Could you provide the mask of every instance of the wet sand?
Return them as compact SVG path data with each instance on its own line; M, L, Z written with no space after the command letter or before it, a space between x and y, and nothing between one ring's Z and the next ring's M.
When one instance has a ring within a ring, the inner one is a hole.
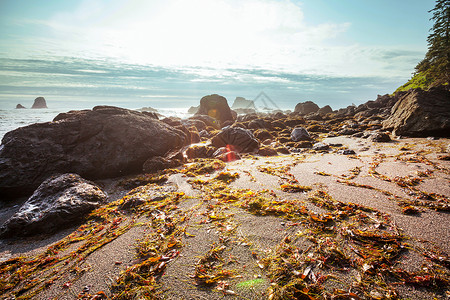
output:
M388 217L390 224L397 225L405 239L414 249L429 249L448 259L450 252L450 217L447 209L436 210L427 205L437 200L427 200L422 203L414 202L422 192L439 194L441 204L449 206L450 188L450 161L437 159L448 150L449 140L403 139L385 143L375 143L359 138L338 137L325 139L326 143L343 145L325 153L308 150L302 153L271 157L245 156L240 160L227 163L225 169L212 174L200 175L194 178L209 182L205 188L198 188L190 182L193 178L180 174L170 175L168 182L186 195L181 201L176 203L176 208L165 206L155 212L154 207L142 214L126 213L122 215L121 226L133 220L134 224L131 228L85 257L77 266L82 271L77 274L63 272L34 297L38 299L74 299L82 293L94 295L102 290L107 296L112 295L111 286L124 271L143 261L146 257L137 258L136 249L142 247L144 239L160 235L168 237L170 232L156 232L155 215L163 213L165 222L171 221L184 231L176 238L181 242L175 249L179 252L168 260L162 259L164 270L154 277L157 294L166 299L221 299L225 297L245 299L265 299L277 296L272 291L273 277L269 271L270 265L262 261L277 252L277 247L286 246L286 237L295 241L295 246L306 254L310 246L318 243L298 233L310 231L309 223L295 222L283 215L257 215L235 204L243 199L235 199L225 202L226 194L243 189L254 191L270 190L276 202L295 201L304 205L310 213L326 214L327 210L310 201L310 197L319 191L324 191L335 200L345 203L349 202L373 209ZM73 227L55 235L0 242L0 261L21 256L36 256L77 229ZM324 274L328 272L344 277L336 281L328 280L323 284L325 293L336 295L338 290L351 288L362 298L377 297L384 288L372 286L366 295L353 286L362 270L350 266L346 272L331 268L315 266L304 280L315 283L310 274ZM437 288L426 288L403 284L394 286L400 298L415 299L449 299L448 285ZM213 248L219 248L214 264L231 273L212 284L204 285L198 277L199 263L205 257L209 259ZM403 251L394 261L396 266L412 272L420 269L423 263L433 264L418 251ZM220 171L239 174L238 178L227 183L222 195L211 194L208 185L212 186L212 180ZM111 196L111 201L121 198L128 191L117 184L118 180L100 182ZM311 187L310 191L299 193L287 193L279 187L294 178L299 185ZM416 185L400 186L407 177L421 179ZM336 152L343 147L356 151L356 155L343 155ZM69 253L82 245L81 240L58 254ZM418 210L413 214L404 214L405 202ZM14 212L14 207L8 207L1 216L7 216ZM150 186L146 195L152 195ZM372 218L382 218L374 213Z

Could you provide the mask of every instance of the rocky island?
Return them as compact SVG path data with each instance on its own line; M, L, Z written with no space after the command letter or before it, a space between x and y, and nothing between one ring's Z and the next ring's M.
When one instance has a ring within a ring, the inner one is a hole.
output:
M43 97L37 97L34 101L34 102L31 108L34 109L39 109L48 108L46 102L45 98Z

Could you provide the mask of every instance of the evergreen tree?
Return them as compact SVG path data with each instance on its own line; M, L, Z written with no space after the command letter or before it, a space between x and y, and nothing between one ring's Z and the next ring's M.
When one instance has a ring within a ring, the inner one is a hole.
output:
M428 77L439 84L444 83L450 83L450 0L437 0L434 8L428 12L434 13L430 20L434 20L434 25L430 30L431 32L427 39L428 43L428 51L424 60L419 63L416 67L417 72L426 72Z

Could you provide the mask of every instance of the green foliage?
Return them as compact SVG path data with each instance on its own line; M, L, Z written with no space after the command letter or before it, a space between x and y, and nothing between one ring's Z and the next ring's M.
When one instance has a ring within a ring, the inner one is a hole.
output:
M431 81L431 85L448 84L450 81L450 0L437 0L434 8L429 11L433 13L431 20L434 20L434 25L430 30L431 32L427 39L428 43L428 51L423 61L420 62L416 67L416 74L411 80L417 81L416 75L421 75L418 77L425 77L425 81L421 81L422 83ZM425 85L429 87L430 83Z
M432 77L429 75L429 71L424 71L419 73L415 73L413 77L406 83L398 88L394 93L394 94L401 91L407 91L411 89L415 89L420 88L427 91L434 81Z

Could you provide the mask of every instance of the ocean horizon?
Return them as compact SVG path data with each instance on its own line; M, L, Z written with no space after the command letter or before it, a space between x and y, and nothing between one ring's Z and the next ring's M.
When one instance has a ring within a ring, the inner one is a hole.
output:
M30 108L34 99L40 96L45 98L52 109L84 109L99 105L110 105L128 108L152 107L157 108L182 108L198 105L201 98L206 95L217 94L224 96L231 107L235 97L243 97L249 100L255 100L262 91L282 110L293 110L298 102L313 101L321 107L329 105L334 109L361 104L376 99L377 95L391 93L408 79L403 77L363 76L297 74L286 71L278 71L266 69L213 68L193 66L189 67L165 67L148 64L137 64L125 63L109 59L93 59L69 57L44 57L21 59L0 57L0 109L14 108L19 103Z

